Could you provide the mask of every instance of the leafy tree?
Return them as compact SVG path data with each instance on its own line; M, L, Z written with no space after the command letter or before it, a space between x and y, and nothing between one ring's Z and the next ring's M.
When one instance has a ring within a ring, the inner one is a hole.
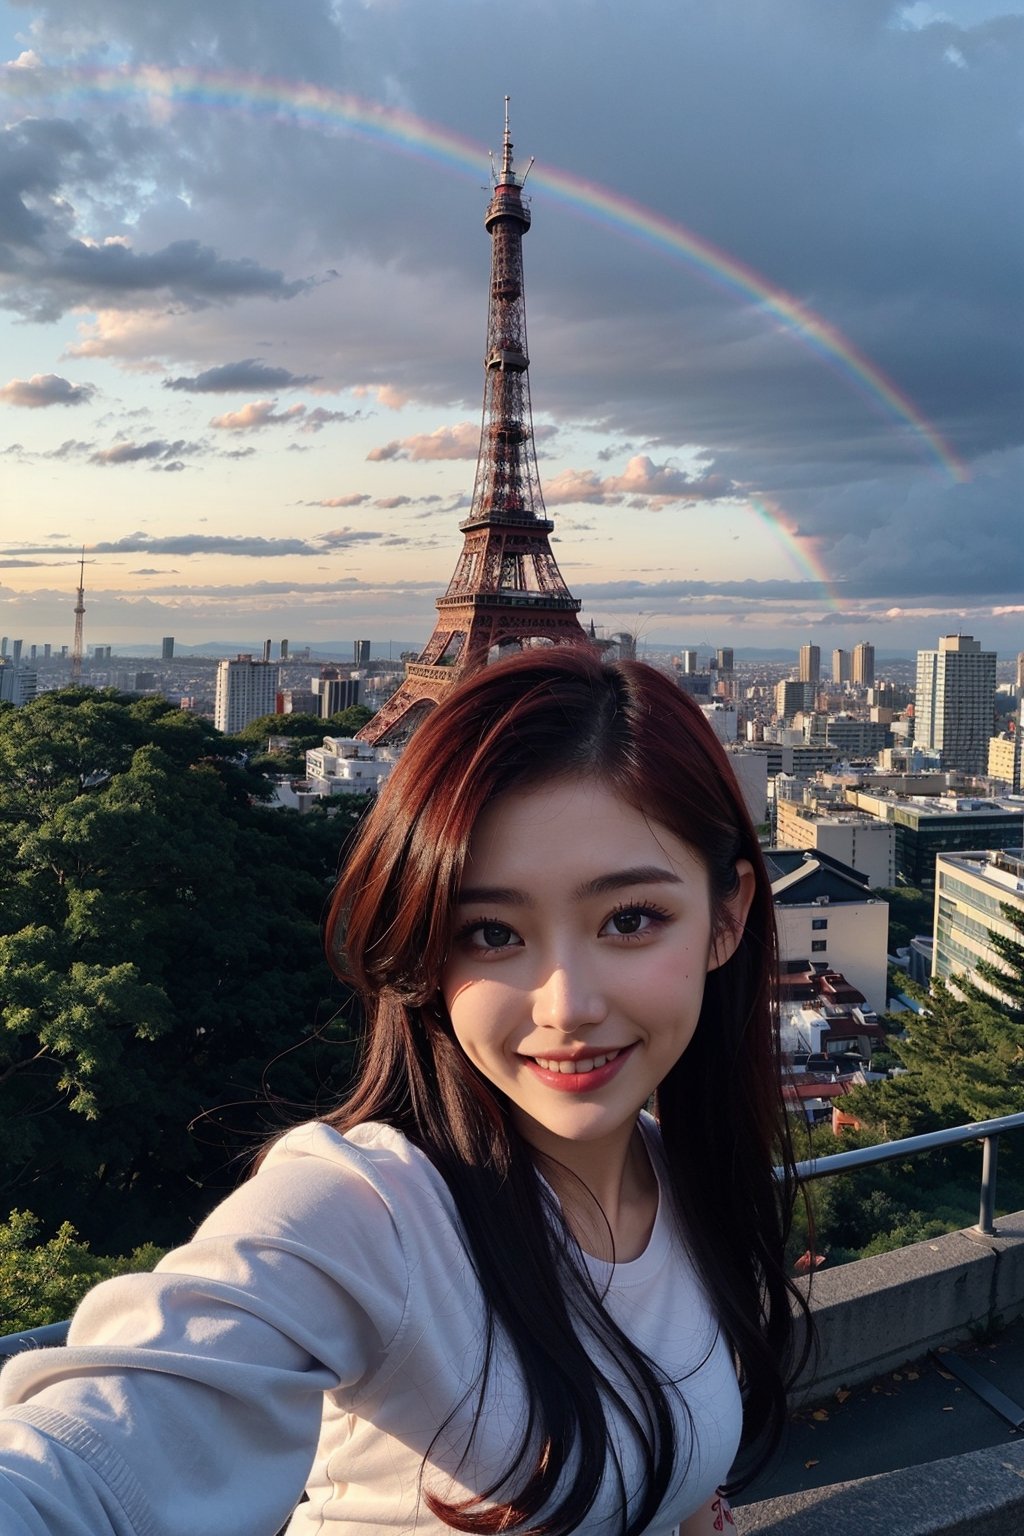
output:
M1017 1026L1024 1025L1024 912L1006 903L1001 903L1001 913L1014 932L1009 936L990 928L987 940L998 957L994 963L983 959L976 964L974 976L986 985L980 987L972 977L956 977L956 986L963 994L978 1004L992 1007L994 995L1003 1014ZM1024 1033L1018 1033L1024 1047Z
M231 1167L274 1126L266 1107L268 1092L308 1109L319 1090L336 1092L349 1071L350 1039L344 1022L331 1022L342 997L321 956L318 927L342 842L363 804L346 802L332 818L264 809L268 785L211 726L159 700L70 688L0 714L0 1191L30 1203L49 1228L65 1220L105 1248L126 1248L148 1237L172 1243L235 1177Z
M128 1256L104 1257L93 1253L70 1223L64 1222L52 1238L40 1244L40 1221L29 1211L12 1211L8 1222L0 1225L0 1335L40 1327L67 1319L87 1291L98 1281L121 1274L152 1269L163 1253L151 1243L140 1247Z
M872 895L888 903L889 913L888 945L890 954L899 949L908 947L912 939L919 934L931 933L933 927L934 907L934 896L915 888L906 886L891 888L878 888L872 891Z

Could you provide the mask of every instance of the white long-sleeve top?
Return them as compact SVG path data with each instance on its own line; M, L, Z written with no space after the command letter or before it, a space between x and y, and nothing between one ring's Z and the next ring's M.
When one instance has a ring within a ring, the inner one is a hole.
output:
M256 1175L214 1210L189 1244L168 1254L153 1273L107 1280L82 1301L65 1348L25 1352L0 1375L0 1529L4 1536L274 1536L306 1489L290 1522L288 1536L363 1536L390 1531L435 1536L447 1531L420 1498L423 1485L447 1499L478 1492L504 1470L525 1422L522 1378L511 1346L500 1332L484 1399L479 1398L485 1309L450 1193L429 1159L388 1126L365 1124L342 1136L320 1122L297 1128L275 1145ZM640 1258L614 1266L591 1261L612 1318L671 1378L678 1379L686 1407L677 1417L679 1470L649 1536L667 1536L725 1480L738 1444L742 1409L732 1361L663 1196L650 1242ZM583 1529L595 1536L618 1529L622 1501L609 1474ZM609 1415L630 1490L640 1481L635 1450L613 1412ZM660 1152L649 1125L645 1130L657 1170Z

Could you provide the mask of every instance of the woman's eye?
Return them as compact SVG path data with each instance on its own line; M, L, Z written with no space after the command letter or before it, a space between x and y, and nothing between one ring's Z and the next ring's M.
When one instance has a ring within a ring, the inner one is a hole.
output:
M650 934L657 927L664 924L668 919L667 913L648 907L621 907L607 919L601 930L603 936L633 937Z
M499 949L511 947L516 941L516 935L508 925L494 921L479 923L473 928L468 936L474 948Z

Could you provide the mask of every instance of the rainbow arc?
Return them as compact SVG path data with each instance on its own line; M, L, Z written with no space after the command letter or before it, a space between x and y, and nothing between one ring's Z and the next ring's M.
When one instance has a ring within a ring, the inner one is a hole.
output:
M255 114L321 130L341 130L392 151L404 152L478 179L488 157L480 143L404 110L310 83L183 68L142 67L117 69L76 67L65 71L8 66L4 73L9 96L60 95L75 100L102 97L144 101L157 114L190 107ZM611 189L558 168L534 166L529 185L543 189L571 211L683 262L742 300L756 304L882 410L900 431L909 428L945 474L958 483L969 479L969 470L948 441L903 390L834 326L799 299L687 227Z

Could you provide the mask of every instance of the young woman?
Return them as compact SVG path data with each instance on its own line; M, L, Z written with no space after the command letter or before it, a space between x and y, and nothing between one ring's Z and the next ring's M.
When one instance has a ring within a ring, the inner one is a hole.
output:
M151 1274L106 1282L82 1303L67 1348L16 1358L0 1384L0 1527L6 1535L272 1536L302 1497L287 1529L294 1535L445 1531L703 1536L732 1523L722 1492L738 1450L769 1447L781 1428L793 1335L792 1293L782 1258L793 1189L771 1171L788 1154L771 1002L776 960L771 894L754 833L726 757L699 709L663 674L639 664L604 665L585 647L533 650L484 670L456 689L415 735L345 860L328 933L337 968L360 992L367 1017L364 1065L353 1094L338 1111L275 1142L252 1178Z

